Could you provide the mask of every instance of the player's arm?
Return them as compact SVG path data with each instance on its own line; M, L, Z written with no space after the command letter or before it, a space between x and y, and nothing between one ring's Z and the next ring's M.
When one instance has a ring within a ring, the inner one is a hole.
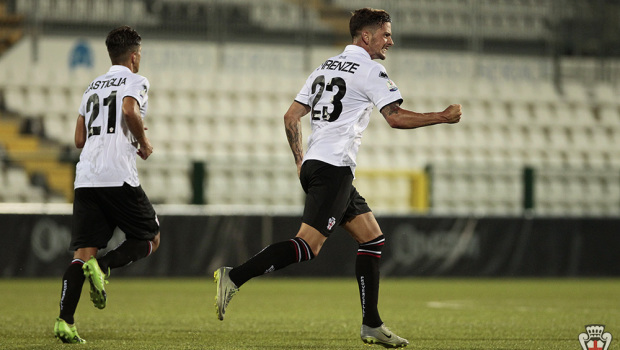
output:
M85 117L82 115L78 115L78 117L76 125L74 139L75 145L78 149L82 149L84 147L86 140L86 132Z
M381 113L392 128L403 129L410 129L443 123L447 123L451 124L460 122L461 114L461 104L453 104L449 106L442 112L420 113L414 112L400 107L400 102L396 101L383 107Z
M138 142L139 146L137 153L142 159L146 160L153 152L153 148L146 136L145 131L140 112L140 107L138 101L132 97L128 96L123 98L122 107L122 114L130 132L131 132Z
M295 162L297 166L298 175L299 177L304 153L303 151L301 118L310 111L310 107L295 101L291 105L286 113L285 112L284 119L285 129L287 138L294 157Z

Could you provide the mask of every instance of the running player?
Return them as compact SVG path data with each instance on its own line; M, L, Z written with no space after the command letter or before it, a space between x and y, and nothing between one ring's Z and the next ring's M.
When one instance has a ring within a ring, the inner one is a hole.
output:
M359 243L355 271L359 288L362 310L361 340L365 343L397 348L407 346L409 341L398 336L385 327L377 309L379 289L379 263L385 238L373 214L365 201L352 184L362 133L368 125L373 105L378 107L381 113L392 128L411 129L441 123L458 123L461 115L461 105L450 105L443 112L417 113L401 108L402 96L382 65L372 60L386 58L387 51L394 44L391 34L391 17L383 10L365 8L354 11L349 23L352 42L341 54L330 58L313 71L284 116L286 134L292 150L306 198L301 227L295 238L270 245L243 264L235 268L221 267L214 274L217 285L216 306L219 319L223 320L228 303L241 286L251 278L283 268L293 263L310 260L318 254L323 244L337 225L343 227ZM305 157L302 147L301 118L309 112L311 117L312 132Z
M160 240L159 225L155 211L140 185L136 165L136 154L146 161L153 151L142 121L147 109L149 83L147 79L137 74L141 58L141 36L127 25L113 30L107 35L106 44L112 66L107 73L94 79L83 95L75 132L75 146L83 149L76 170L71 248L74 252L73 260L64 273L60 305L60 314L54 325L54 335L64 343L86 343L78 334L74 322L74 316L85 278L90 282L90 297L96 308L103 309L106 305L105 285L111 269L125 266L151 254L158 248ZM106 247L117 226L126 234L126 240L99 260L95 258L98 250Z

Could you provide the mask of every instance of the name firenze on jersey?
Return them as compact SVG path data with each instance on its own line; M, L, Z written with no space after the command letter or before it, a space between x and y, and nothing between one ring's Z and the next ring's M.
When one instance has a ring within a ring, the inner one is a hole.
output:
M328 60L316 70L328 69L326 70L336 70L349 73L354 74L360 64L356 63L347 61Z
M126 83L127 78L125 77L123 78L114 78L107 80L99 81L93 81L89 86L85 92L86 93L90 91L91 90L110 87L117 87L123 85L127 84Z

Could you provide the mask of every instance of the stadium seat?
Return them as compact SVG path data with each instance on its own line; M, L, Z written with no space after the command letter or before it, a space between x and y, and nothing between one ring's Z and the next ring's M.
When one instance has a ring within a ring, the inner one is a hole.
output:
M160 167L159 169L152 169L141 174L141 181L145 191L151 201L155 204L163 204L168 203L168 197L176 195L172 192L176 191L175 187L170 187L170 184L167 180L167 172L163 171Z
M29 88L27 91L25 104L23 107L22 111L28 115L35 117L39 117L43 115L47 110L48 102L47 95L46 97L47 92L42 88Z
M166 118L170 116L176 112L173 107L174 94L170 92L158 90L152 90L149 94L147 116L159 118Z
M598 123L604 127L608 127L615 131L614 134L618 135L620 130L620 115L619 110L617 105L599 105L598 112Z
M494 120L494 116L490 115L488 110L483 101L475 100L469 100L463 104L463 114L462 119L464 123L470 124L475 127L479 125L486 125Z
M187 117L189 116L179 113L177 113L166 119L167 121L167 129L169 140L175 142L182 142L191 141L191 139L193 124L192 120Z
M612 85L608 83L601 82L594 85L592 89L595 101L599 104L604 106L615 105L617 101L617 94Z
M69 72L69 79L71 83L71 87L77 90L77 93L81 96L85 91L89 85L89 83L97 77L96 73L93 73L90 69L82 68L77 68Z
M194 99L193 104L193 110L192 112L196 118L199 118L205 120L207 116L212 115L210 111L213 107L213 94L205 92L200 92L202 93L197 93Z
M184 115L188 116L193 114L195 109L195 103L194 99L195 97L193 93L187 92L181 92L174 95L170 101L170 98L168 102L172 107L173 111L172 113L176 115Z
M67 130L64 120L64 118L62 115L55 113L47 113L43 118L43 124L45 136L51 139L56 140L60 142L65 143L66 142L62 142L65 138L69 137L73 134L71 129Z
M166 178L167 186L169 192L166 196L166 203L175 203L188 204L191 202L192 188L190 175L188 171L182 168L179 168L174 171L169 172Z
M281 111L277 110L276 100L271 96L267 95L265 96L259 96L253 99L252 106L252 115L259 119L283 116L286 111Z
M583 84L576 82L562 82L562 97L572 103L580 105L586 104L589 100L588 93L585 88Z
M73 114L77 117L79 108L85 91L85 86L77 87L74 86L67 90L66 99L67 97L67 103L65 112Z
M144 125L149 129L145 131L147 136L150 140L154 148L158 151L163 148L167 147L167 143L170 141L170 132L168 126L167 118L160 116L147 116L144 121Z
M20 202L22 201L31 202L38 194L32 194L37 192L30 184L29 177L23 169L14 167L9 167L5 169L5 180L7 184L4 190L4 197L6 202Z
M69 108L68 103L67 94L65 89L56 88L48 90L46 96L46 100L45 113L65 113L76 109L80 106L74 106L73 108Z
M531 127L535 127L535 119L533 116L533 114L527 105L519 104L512 104L511 113L511 123L518 126Z

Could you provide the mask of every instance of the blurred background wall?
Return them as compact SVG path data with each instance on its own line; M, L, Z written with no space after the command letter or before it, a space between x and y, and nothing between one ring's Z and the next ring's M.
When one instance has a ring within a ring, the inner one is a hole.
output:
M80 97L88 82L110 66L104 46L105 34L116 25L130 24L144 36L142 73L152 81L151 101L147 123L156 151L152 160L140 163L143 185L155 203L177 204L198 203L218 204L301 205L302 199L280 119L308 74L323 60L341 50L350 40L347 27L351 10L363 6L381 7L392 13L395 45L384 65L405 96L405 107L421 112L441 110L451 103L464 104L463 123L411 131L390 130L378 112L365 135L359 161L360 174L355 182L377 211L500 214L519 214L526 210L541 214L580 215L616 215L620 208L620 117L617 93L620 68L618 35L620 11L619 1L533 0L350 1L148 0L6 0L2 2L2 55L0 59L0 93L2 104L2 170L0 200L7 202L71 202L73 164L78 154L71 144Z
M141 73L151 81L149 109L145 122L156 153L145 162L138 160L141 183L160 213L200 212L223 214L246 212L299 214L304 199L284 132L282 117L309 73L325 59L338 53L350 42L347 23L352 10L366 6L386 9L392 16L395 45L383 63L404 97L404 107L419 112L440 111L453 102L462 104L464 113L460 124L433 126L411 131L391 130L376 109L362 141L355 184L378 215L470 217L618 218L620 204L620 0L214 0L0 0L0 208L4 213L70 213L74 166L79 154L72 142L80 98L90 81L110 67L104 43L108 31L123 23L136 28L143 38ZM309 136L309 120L304 120L304 137Z
M620 5L618 1L534 0L343 1L245 0L5 0L0 3L1 26L0 87L1 126L0 141L0 200L4 202L71 202L73 167L78 155L71 142L81 94L91 80L110 66L103 42L109 29L125 23L136 28L144 37L142 73L153 83L147 122L156 152L148 162L139 162L143 185L155 203L170 204L206 203L216 205L301 205L303 198L280 120L310 71L349 42L348 19L352 10L366 5L386 9L392 14L395 45L384 64L403 94L405 107L421 112L441 110L451 103L462 103L465 112L461 124L435 126L413 131L390 130L377 111L367 131L359 157L358 186L376 211L438 213L581 215L617 215L620 209L620 105L618 101Z

